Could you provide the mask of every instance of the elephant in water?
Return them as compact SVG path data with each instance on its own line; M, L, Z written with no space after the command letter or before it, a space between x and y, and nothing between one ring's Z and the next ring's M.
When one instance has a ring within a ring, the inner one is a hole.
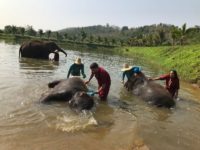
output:
M72 77L74 78L70 78L61 80L57 80L52 82L48 84L49 88L51 88L49 91L41 96L40 101L43 103L45 103L53 101L64 101L68 102L70 107L79 110L89 110L94 106L94 102L93 97L92 97L87 94L88 90L88 89L84 83L83 80L78 77Z
M49 59L50 54L52 54L53 53L55 57L54 59L55 61L59 61L59 56L58 52L60 52L64 53L67 57L67 53L62 49L54 42L44 41L45 42L41 41L28 41L30 42L26 42L22 44L19 50L19 58L20 56L23 57L31 58L42 59ZM58 50L57 51L57 52L54 51Z
M174 106L175 104L175 102L170 94L164 87L159 84L152 81L149 81L141 72L141 75L138 74L137 76L133 75L125 84L124 86L129 90L127 91L132 91L133 94L150 103L159 107L165 107L170 108Z

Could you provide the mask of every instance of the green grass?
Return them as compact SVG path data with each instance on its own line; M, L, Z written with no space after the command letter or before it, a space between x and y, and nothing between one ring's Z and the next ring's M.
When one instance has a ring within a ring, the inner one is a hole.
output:
M196 83L200 78L200 46L199 44L197 45L178 46L174 46L150 47L126 47L121 49L122 53L128 56L135 55L139 55L140 57L144 57L150 61L159 64L163 67L164 67L164 70L176 69L178 72L182 80L185 80Z

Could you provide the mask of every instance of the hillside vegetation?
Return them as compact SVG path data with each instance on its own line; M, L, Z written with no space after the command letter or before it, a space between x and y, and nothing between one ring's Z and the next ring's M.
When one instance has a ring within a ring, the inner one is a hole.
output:
M150 61L157 63L164 67L166 70L175 69L178 71L182 80L186 80L193 83L198 83L200 86L200 44L196 45L178 46L172 46L152 47L128 47L121 49L123 52L123 54L128 56L135 55L139 55L142 57L144 57Z
M159 23L161 24L145 25L147 26L129 28L128 26L123 26L122 28L115 26L111 26L108 24L105 26L99 25L86 27L68 28L57 31L53 31L49 30L44 31L40 28L37 32L32 26L20 27L8 25L4 27L4 30L0 30L0 33L5 35L8 34L22 36L20 37L27 36L36 37L40 39L55 40L64 42L87 43L98 44L102 45L123 46L162 46L177 45L200 44L200 26L196 26L188 28L185 23L180 27L172 25Z

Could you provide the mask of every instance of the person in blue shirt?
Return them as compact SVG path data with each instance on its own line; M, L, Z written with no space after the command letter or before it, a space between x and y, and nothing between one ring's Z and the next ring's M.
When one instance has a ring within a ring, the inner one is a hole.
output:
M122 66L124 67L120 70L123 72L122 77L122 81L121 81L124 85L124 80L126 76L127 80L135 74L139 74L141 71L141 67L135 66L130 66L126 63Z
M68 72L67 78L69 78L70 74L72 76L80 76L82 73L82 77L85 78L86 78L86 76L84 72L84 64L82 64L81 60L82 59L78 57L75 61L74 64L71 65Z

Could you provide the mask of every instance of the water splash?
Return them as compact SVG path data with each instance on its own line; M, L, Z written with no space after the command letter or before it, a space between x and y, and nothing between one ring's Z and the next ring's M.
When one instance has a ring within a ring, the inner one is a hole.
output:
M61 116L57 116L56 118L56 122L54 124L48 123L47 125L56 129L56 130L60 130L66 132L72 132L72 133L77 131L84 130L90 127L98 125L98 123L96 119L94 118L93 113L88 111L89 112L81 112L81 113L77 115L78 114L71 115L73 114L64 114Z

